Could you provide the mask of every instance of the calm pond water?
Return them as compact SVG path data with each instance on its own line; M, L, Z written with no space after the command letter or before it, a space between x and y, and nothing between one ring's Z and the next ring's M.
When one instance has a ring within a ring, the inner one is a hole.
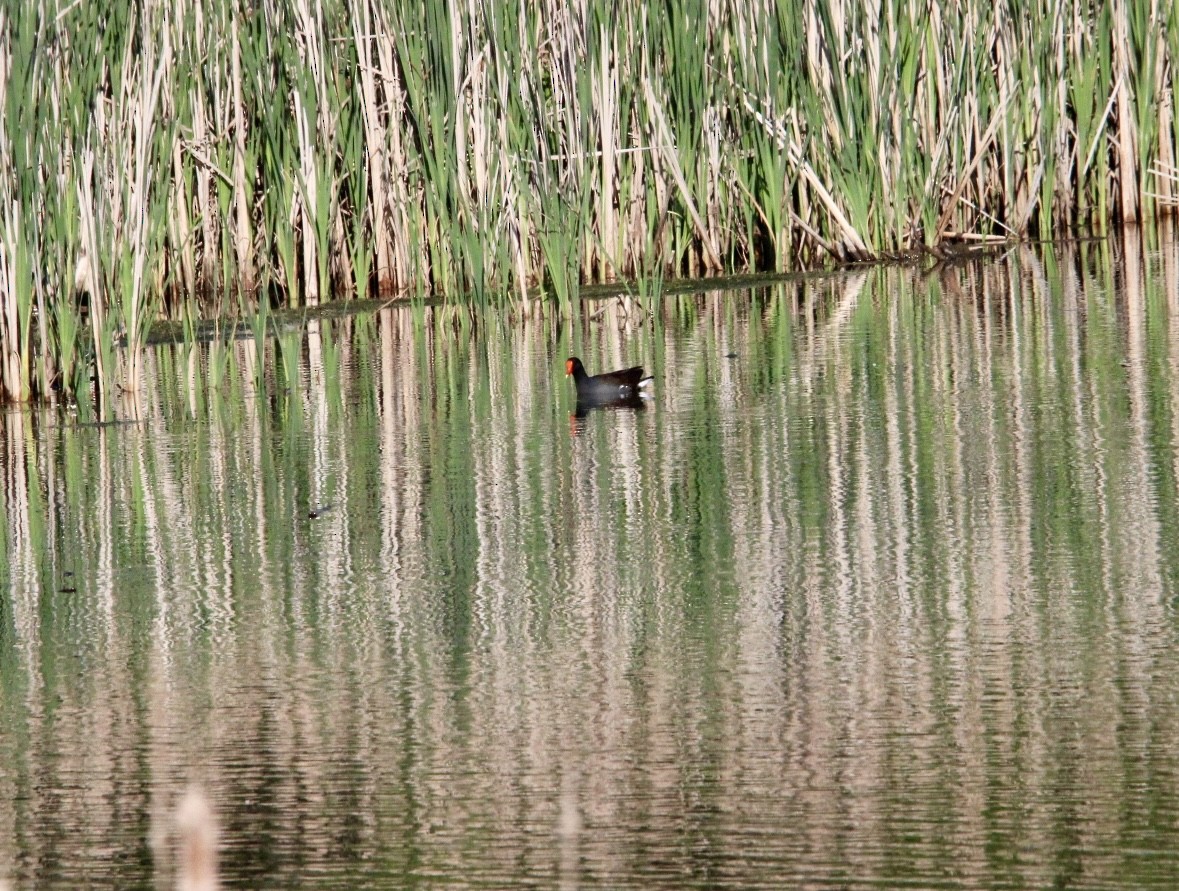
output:
M171 888L176 878L175 805L191 783L206 792L219 823L221 880L226 888L592 887L735 888L1175 888L1179 875L1179 248L1118 239L935 269L873 269L739 290L664 297L653 315L619 300L593 304L584 324L491 316L472 329L444 311L395 310L318 324L265 346L155 350L138 423L88 427L67 413L6 411L0 450L0 874L13 888ZM596 410L579 419L562 360L576 353L594 370L642 362L657 377L658 395L644 410ZM214 392L192 370L209 361L221 372Z

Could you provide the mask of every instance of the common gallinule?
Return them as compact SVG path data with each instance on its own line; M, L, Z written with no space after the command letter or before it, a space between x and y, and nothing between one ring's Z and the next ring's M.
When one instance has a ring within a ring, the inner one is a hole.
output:
M639 366L592 376L588 375L580 359L576 357L570 357L566 362L566 374L574 378L579 403L605 403L638 398L641 392L649 388L653 380L651 376L643 377L643 368Z

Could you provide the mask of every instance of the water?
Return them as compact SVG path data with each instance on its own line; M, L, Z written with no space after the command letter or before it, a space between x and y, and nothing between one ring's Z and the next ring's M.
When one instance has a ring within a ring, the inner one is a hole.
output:
M66 413L4 413L0 625L0 874L15 887L171 888L178 866L174 809L190 783L205 790L218 819L224 887L1173 888L1179 875L1179 247L1146 250L1129 238L934 270L876 269L751 289L667 297L654 318L615 302L586 324L491 317L472 330L446 313L399 311L326 323L259 355L251 341L235 345L216 393L189 374L209 353L158 349L136 424L85 427ZM576 352L593 371L641 362L657 376L659 394L644 411L594 411L578 419L562 360Z

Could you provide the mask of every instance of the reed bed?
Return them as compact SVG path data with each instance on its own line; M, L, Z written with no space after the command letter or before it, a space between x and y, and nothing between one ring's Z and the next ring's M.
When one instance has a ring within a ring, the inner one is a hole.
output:
M0 9L0 391L9 400L76 392L94 378L99 390L138 387L146 331L156 318L205 316L376 294L444 294L476 304L514 300L537 288L568 311L585 282L789 268L937 249L948 243L1056 235L1154 217L1177 206L1175 84L1179 74L1179 15L1173 3L967 0L963 3L731 0L618 5L599 0L469 0L465 3L412 0L203 0L100 4L39 0L32 7Z

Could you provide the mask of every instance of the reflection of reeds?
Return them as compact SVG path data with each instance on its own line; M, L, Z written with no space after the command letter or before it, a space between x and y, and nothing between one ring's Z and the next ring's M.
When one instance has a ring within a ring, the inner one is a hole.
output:
M975 878L986 875L1004 832L1047 846L1074 771L1087 803L1076 832L1104 839L1149 783L1134 770L1169 739L1166 709L1142 721L1141 704L1167 696L1177 663L1165 598L1177 557L1156 544L1179 512L1169 478L1176 459L1172 337L1176 251L1166 246L1164 277L1113 270L1141 294L1121 301L1094 268L1120 258L1147 268L1139 249L1099 245L946 269L924 280L910 270L869 270L752 293L665 296L655 325L635 327L617 302L571 336L544 319L459 334L441 309L385 309L355 346L322 322L318 343L269 352L260 371L244 358L254 342L231 344L221 392L147 393L149 426L57 428L42 436L13 413L3 443L3 552L15 649L0 648L0 800L0 862L54 867L64 888L99 847L114 870L136 863L137 797L172 800L195 762L217 795L226 835L221 872L250 865L249 852L264 837L275 884L297 884L308 869L383 867L449 885L471 875L502 886L521 871L616 886L656 855L680 876L693 865L684 838L708 836L709 863L749 863L745 828L756 827L760 858L779 869L791 853L812 879L835 860L862 875L882 867L870 854L895 845L896 816L957 831L934 856ZM647 412L592 416L578 437L567 436L568 384L543 357L578 352L598 366L644 360L659 377L659 397ZM46 588L44 563L64 560L78 575L76 596ZM183 383L190 358L178 349L147 354L181 368L169 377ZM1047 868L1030 858L1018 884L1047 885ZM54 799L57 787L82 788L98 776L105 792ZM331 502L336 509L312 521L307 506Z
M64 5L58 14L0 18L0 393L17 399L80 386L79 362L92 356L100 389L137 387L144 328L162 310L213 313L256 289L298 305L378 289L500 300L539 284L568 308L582 280L757 266L777 269L837 257L887 254L948 240L1031 234L1152 216L1159 206L1173 206L1177 127L1173 97L1179 27L1174 10L1148 15L1132 3L1030 2L1015 10L976 1L954 6L732 2L615 7L600 0L573 7L549 0L455 4L401 0L301 0L293 4L200 0L175 9L153 2L110 10Z

